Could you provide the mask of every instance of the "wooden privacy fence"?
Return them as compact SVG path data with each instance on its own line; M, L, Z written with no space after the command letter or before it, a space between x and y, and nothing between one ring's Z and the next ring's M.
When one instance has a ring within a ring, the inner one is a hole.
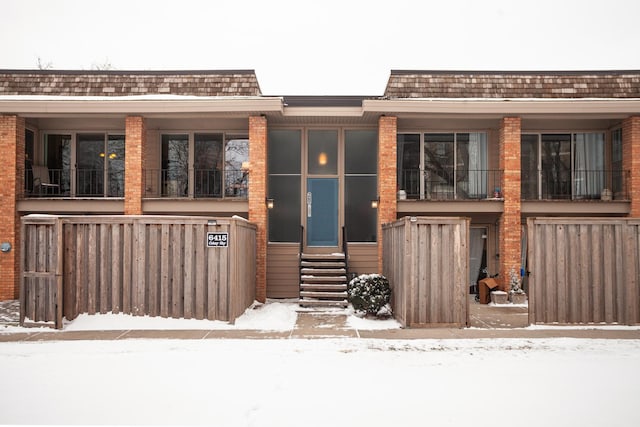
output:
M392 287L392 306L397 320L408 327L445 326L465 327L468 323L468 237L470 220L466 218L442 217L406 217L393 223L383 225L383 273L389 280Z
M62 258L59 254L58 248L62 246L61 224L55 217L43 216L31 216L28 221L23 218L22 222L21 245L21 266L22 274L20 280L20 324L24 325L25 317L35 322L48 322L60 328L62 324Z
M528 227L529 313L530 323L548 323L571 324L601 323L640 324L640 267L639 263L640 237L640 220L617 218L530 218L527 223Z
M179 318L189 318L230 321L239 316L255 300L255 238L256 226L240 219L192 217L111 216L53 217L27 216L22 219L23 235L21 301L21 324L27 318L36 322L53 322L60 328L62 315L71 321L81 313L119 313Z

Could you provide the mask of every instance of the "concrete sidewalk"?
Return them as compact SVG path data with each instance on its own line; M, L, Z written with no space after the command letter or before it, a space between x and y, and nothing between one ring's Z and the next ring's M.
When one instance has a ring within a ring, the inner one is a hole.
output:
M236 330L130 330L108 331L50 331L39 329L32 332L0 333L0 342L20 342L90 340L162 339L310 339L345 338L356 339L360 338L401 340L406 339L460 339L517 338L531 339L542 338L579 338L602 339L640 339L640 329L619 327L619 328L568 329L559 327L537 328L443 328L362 330L350 327L347 323L347 315L328 312L299 312L295 327L288 331Z

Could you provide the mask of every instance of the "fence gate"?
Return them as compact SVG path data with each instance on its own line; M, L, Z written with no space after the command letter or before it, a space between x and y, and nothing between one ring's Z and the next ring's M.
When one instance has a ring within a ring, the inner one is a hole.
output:
M383 273L390 281L393 292L392 296L393 310L397 318L403 325L416 327L443 326L463 327L468 325L468 262L469 258L468 241L470 219L466 218L448 217L406 217L393 223L383 225Z
M528 292L529 300L529 318L531 323L585 324L592 323L603 323L634 324L640 323L639 254L639 234L638 220L618 218L529 218L528 223L528 268L530 272Z
M23 219L21 230L21 262L20 293L20 325L35 325L46 324L58 328L62 328L62 259L60 255L62 251L62 234L56 217L37 216Z
M231 321L242 314L255 298L256 264L256 226L240 219L228 218L153 216L26 216L22 220L21 324L43 323L62 328L62 316L71 321L81 313L121 313L139 315Z

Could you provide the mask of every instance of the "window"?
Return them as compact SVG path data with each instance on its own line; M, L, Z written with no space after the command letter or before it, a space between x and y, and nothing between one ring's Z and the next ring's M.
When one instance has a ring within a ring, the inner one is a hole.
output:
M539 158L538 135L521 135L521 195L522 199L537 199L539 194Z
M76 194L82 196L93 196L104 195L105 145L105 134L77 134L76 141L76 162L77 166L76 173Z
M195 197L222 197L223 169L223 134L194 134L194 168L195 190Z
M397 138L397 146L398 152L397 156L398 164L398 182L399 188L405 191L408 198L420 198L422 185L421 182L421 147L420 134L399 134Z
M232 134L204 132L200 133L162 134L162 144L161 171L148 170L145 174L147 196L180 197L213 198L232 197L247 198L249 173L244 168L248 162L249 142L246 134Z
M71 193L71 148L72 136L69 134L47 134L45 137L45 166L47 166L49 177L49 182L59 186L59 194L68 195Z
M300 242L301 200L301 130L270 130L268 136L268 164L269 178L268 185L269 197L275 200L273 209L269 210L268 226L269 232L268 241L273 242Z
M91 197L124 197L124 178L125 138L123 134L110 134L98 132L85 133L51 134L44 134L44 158L42 163L46 168L49 183L55 185L56 190L54 194L59 195ZM32 165L41 164L34 157L34 153L26 151L30 158L34 158Z
M587 199L600 198L606 182L606 172L604 166L604 133L555 133L553 134L523 134L521 138L522 143L521 156L521 182L522 198L527 199Z
M188 157L189 141L189 135L185 134L178 134L176 135L162 135L162 144L161 175L163 192L163 196L174 197L186 197L188 194L188 169L189 161Z
M338 138L337 131L331 130L310 130L308 133L308 159L307 163L309 175L331 175L333 176L337 174L337 152Z
M105 152L105 159L107 167L107 180L108 184L107 189L107 196L112 197L124 197L125 165L125 139L124 135L108 135L107 140L107 148Z
M32 169L34 157L35 149L35 135L33 131L29 129L25 129L25 188L28 194L29 193L33 192L33 169Z
M377 177L378 135L376 130L346 130L345 135L345 223L348 242L375 242L377 238L377 211L371 208L371 200L377 199Z
M248 183L249 176L243 165L249 161L249 141L247 137L243 135L228 135L225 146L225 195L229 197L247 197Z
M611 189L614 195L621 195L624 191L624 178L622 160L622 129L617 129L612 132L611 151L612 184Z
M470 133L442 133L402 134L398 135L398 183L410 198L443 199L471 199L486 198L490 186L499 182L499 177L492 175L490 183L487 168L487 140L486 133L480 132Z

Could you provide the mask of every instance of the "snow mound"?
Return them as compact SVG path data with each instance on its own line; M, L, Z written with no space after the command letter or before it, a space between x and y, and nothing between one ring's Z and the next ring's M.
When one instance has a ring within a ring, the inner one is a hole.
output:
M223 321L166 318L145 316L136 316L119 313L97 314L93 315L82 314L72 321L65 321L64 330L69 331L125 330L255 330L280 331L293 329L297 320L296 305L288 303L271 302L267 304L255 303L245 311L243 315L235 319L235 324Z

